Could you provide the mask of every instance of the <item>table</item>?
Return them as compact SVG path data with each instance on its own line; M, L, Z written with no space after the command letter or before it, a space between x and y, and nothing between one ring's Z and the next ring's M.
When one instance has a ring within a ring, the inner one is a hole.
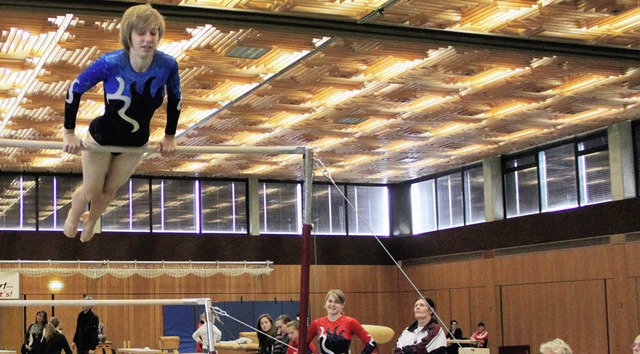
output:
M0 354L17 354L15 350L0 350Z
M131 354L161 354L162 350L157 349L141 348L118 348L116 353Z
M451 339L447 339L447 346L456 345L458 343L462 345L473 345L473 346L477 345L477 341L476 340L468 339L459 339L455 340Z
M466 347L462 347L461 349L460 347L458 353L461 354L490 354L490 349L486 348L478 348Z

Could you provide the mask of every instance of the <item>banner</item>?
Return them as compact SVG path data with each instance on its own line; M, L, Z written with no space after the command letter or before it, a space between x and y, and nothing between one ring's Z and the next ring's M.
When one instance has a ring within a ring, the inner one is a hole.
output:
M0 300L11 299L19 299L19 292L20 294L19 285L19 272L0 272Z

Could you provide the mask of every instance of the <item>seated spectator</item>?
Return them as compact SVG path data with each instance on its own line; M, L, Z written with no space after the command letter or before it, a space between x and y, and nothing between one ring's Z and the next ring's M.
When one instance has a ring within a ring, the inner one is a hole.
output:
M464 339L461 328L459 328L458 323L456 320L451 320L450 323L449 333L447 334L447 338L450 339Z
M545 354L572 354L573 352L567 343L560 339L556 338L554 340L541 344L540 349L540 353Z
M256 328L260 329L257 334L258 339L259 343L259 354L273 354L274 347L275 343L275 337L277 334L277 330L274 324L272 317L268 314L263 314L258 317L258 322Z
M640 335L638 335L635 339L633 344L632 342L632 352L635 354L639 354L640 352Z
M475 340L477 341L477 345L478 347L487 348L488 344L488 333L486 330L485 325L483 322L479 322L477 331L472 335L470 339Z
M288 335L290 339L289 348L288 346L287 354L298 354L299 340L299 321L295 320L287 323L286 328ZM306 354L312 354L317 353L315 346L312 342L309 342L307 348Z
M427 299L419 298L414 305L414 316L416 321L402 332L397 342L396 348L394 354L446 354L446 335L438 322L434 312L435 308L435 304L433 300L428 298Z
M447 334L447 339L465 339L463 336L462 331L458 326L458 322L455 320L451 320L450 322L450 326L449 330ZM450 354L457 354L458 352L458 348L462 345L455 343L452 344L447 346L447 353Z
M288 345L290 341L288 334L287 325L291 321L290 317L286 314L282 314L276 318L275 323L276 331L276 339L274 345L273 354L283 354L287 352L286 345Z

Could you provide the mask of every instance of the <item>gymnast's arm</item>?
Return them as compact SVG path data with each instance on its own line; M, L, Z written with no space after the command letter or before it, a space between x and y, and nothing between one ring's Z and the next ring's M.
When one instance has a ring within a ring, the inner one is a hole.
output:
M377 345L374 340L372 336L367 332L357 320L352 318L350 324L351 329L353 333L357 335L362 341L366 345L361 352L361 354L370 354L376 349Z
M75 134L76 119L82 94L89 90L99 82L104 81L107 71L107 66L104 57L100 57L76 78L70 85L67 90L65 101L64 131L63 138L63 150L68 153L74 154L79 152L84 146L81 140Z
M166 84L168 96L167 105L167 118L164 137L158 144L157 151L164 156L172 154L176 150L175 137L178 121L182 106L182 96L181 92L179 70L177 61L174 61Z
M312 341L316 336L318 332L318 324L317 320L315 320L311 322L307 329L307 343L311 343Z

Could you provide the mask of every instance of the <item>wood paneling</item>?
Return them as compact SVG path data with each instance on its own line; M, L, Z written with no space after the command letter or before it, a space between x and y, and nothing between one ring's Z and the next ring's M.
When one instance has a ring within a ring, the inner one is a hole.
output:
M597 278L604 278L613 276L611 265L614 260L610 246L597 246L586 248L563 250L555 250L522 255L515 257L499 257L495 259L496 273L496 284L533 283L548 281L559 281L582 280Z
M625 256L628 266L627 268L630 276L640 277L640 243L636 242L637 243L629 243L625 244L626 258Z
M0 342L3 349L16 350L19 354L21 345L23 341L23 336L25 332L24 309L17 307L2 307L0 310ZM35 318L31 317L26 319L30 324Z
M180 294L181 297L183 290L182 284L185 279L173 277L166 275L165 275L155 278L154 285L154 294L174 294L172 295Z
M601 280L557 282L541 284L502 286L502 315L504 326L504 345L529 345L534 349L541 343L559 337L568 342L576 353L608 353L607 332L607 321L605 283ZM599 333L603 335L593 335Z
M459 327L463 330L463 334L467 339L471 334L473 329L475 329L475 323L472 323L470 316L470 292L468 288L464 288L462 289L451 289L450 295L451 297L451 307L449 320L447 324L452 320L457 320Z

